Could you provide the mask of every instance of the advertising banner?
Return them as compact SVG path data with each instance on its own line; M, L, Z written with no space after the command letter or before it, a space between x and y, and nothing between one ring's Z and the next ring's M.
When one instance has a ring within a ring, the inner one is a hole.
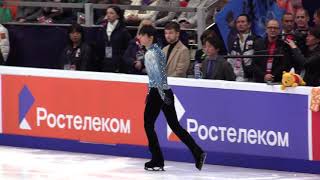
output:
M143 115L147 85L143 83L76 79L13 75L2 75L2 133L9 134L77 140L84 142L108 144L148 145L144 130ZM185 86L172 86L175 97L175 105L179 122L207 152L218 152L262 156L312 160L312 155L316 161L320 159L320 145L318 140L319 134L319 113L309 113L309 94L301 94L257 91L233 89L208 88ZM181 143L168 126L162 112L156 123L159 141L162 147L182 149L186 147ZM309 114L312 115L313 129L312 138L314 146L312 150L310 144Z
M246 91L227 89L204 88L173 86L176 97L176 105L179 121L204 149L208 151L264 156L303 159L309 159L308 144L308 95L290 94L250 91ZM159 123L158 131L162 131L167 128L167 132L159 133L167 135L162 137L163 146L184 148L171 131L164 122L163 114Z
M56 138L78 140L84 142L88 142L108 144L125 144L146 145L147 143L144 131L143 120L144 100L147 89L146 83L134 83L107 81L54 78L27 76L2 75L2 81L3 125L3 133L30 136Z

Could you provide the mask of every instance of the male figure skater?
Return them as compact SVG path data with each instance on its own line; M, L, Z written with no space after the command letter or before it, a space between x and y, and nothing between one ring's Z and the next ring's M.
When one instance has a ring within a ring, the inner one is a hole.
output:
M181 127L178 121L174 104L174 98L173 93L167 83L166 66L166 59L164 54L156 43L157 30L153 26L149 25L150 26L143 26L139 32L139 37L140 43L146 47L147 51L145 55L145 63L146 69L149 79L149 92L146 99L146 103L144 115L144 125L149 144L149 149L152 155L152 159L148 162L145 163L145 170L150 170L155 171L164 170L164 159L161 151L156 133L154 127L155 122L159 114L161 109L164 113L170 127L173 131L190 150L195 158L195 167L201 170L206 158L206 154L196 143L187 131Z

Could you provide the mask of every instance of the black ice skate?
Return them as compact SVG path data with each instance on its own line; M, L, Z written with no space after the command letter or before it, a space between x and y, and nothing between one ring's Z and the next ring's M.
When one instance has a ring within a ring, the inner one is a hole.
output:
M196 159L196 164L195 165L198 170L201 171L202 168L204 163L205 163L205 161L207 154L204 152L202 152Z
M144 169L148 171L165 171L164 168L164 162L159 162L151 160L151 161L145 163L145 165Z

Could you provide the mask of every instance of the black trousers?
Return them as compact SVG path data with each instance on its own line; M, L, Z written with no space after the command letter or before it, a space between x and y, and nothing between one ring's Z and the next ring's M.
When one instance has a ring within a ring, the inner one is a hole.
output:
M148 139L149 149L152 155L152 160L157 161L163 162L164 160L160 147L154 125L159 114L161 109L163 111L166 118L168 124L172 130L179 138L190 150L195 158L199 156L203 152L201 148L196 144L194 140L191 136L186 130L182 128L178 121L174 104L174 98L172 90L166 90L165 93L167 98L170 98L171 103L169 105L165 103L161 98L156 88L151 88L146 100L146 105L144 113L144 126L146 134Z

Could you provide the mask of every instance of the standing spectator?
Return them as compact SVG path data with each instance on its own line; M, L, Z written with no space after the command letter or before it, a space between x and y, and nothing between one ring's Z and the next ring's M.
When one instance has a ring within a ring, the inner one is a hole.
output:
M126 5L130 5L131 1L132 0L87 0L88 3L99 4L117 4ZM94 22L97 23L98 23L100 19L99 18L104 16L105 14L105 10L101 9L95 9L94 12Z
M252 55L254 54L254 50L255 42L257 38L251 31L251 22L250 17L246 14L242 14L237 17L235 22L236 24L237 35L234 41L230 47L230 55ZM248 81L252 81L253 75L253 67L252 58L229 58L228 61L232 66L234 72L236 76L236 81L244 82Z
M204 61L202 61L201 70L204 79L224 80L233 81L235 80L235 75L231 66L229 62L219 55L220 48L222 47L222 42L216 37L209 37L204 41L205 43L205 48L206 57Z
M7 60L10 48L9 41L9 35L7 30L1 23L0 25L0 63L1 65L5 63Z
M94 14L94 21L97 25L101 20L101 17L104 17L105 13L105 10L103 9L94 9L93 16ZM88 3L99 4L113 4L112 0L88 0Z
M281 80L283 71L288 71L288 57L284 51L285 43L279 38L280 30L280 26L278 20L272 19L267 22L266 27L266 31L267 37L264 39L259 39L255 44L254 51L255 49L255 55L284 55L284 57L271 57L263 58L259 57L253 59L254 67L254 82L280 82Z
M281 37L282 37L282 40L290 39L291 40L296 41L299 46L302 46L299 48L303 49L306 47L305 44L303 44L305 40L296 36L296 34L294 31L294 15L290 13L285 13L282 18L282 27L283 29ZM296 62L294 58L290 58L290 67L292 67L295 69L295 73L299 74L303 71L303 67L299 64L301 63ZM291 48L290 48L287 46L284 47L288 49L284 49L284 51L290 52L291 56L292 55Z
M68 43L62 54L61 61L62 67L67 70L86 70L88 69L88 65L93 58L92 50L90 46L86 43L84 41L84 35L83 28L78 24L74 24L69 28L68 33Z
M320 27L315 27L310 30L306 39L306 44L308 48L308 53L305 57L300 50L295 43L295 42L289 39L286 42L292 49L294 55L293 58L294 58L304 66L305 70L304 80L308 86L320 86Z
M123 59L123 55L128 46L130 39L131 41L131 36L125 26L124 21L123 12L118 6L110 5L106 10L106 15L100 23L104 26L105 32L103 39L105 43L105 55L101 63L101 70L105 72L120 72L125 73L127 72L127 68L126 64Z
M180 27L178 23L174 22L169 22L165 27L165 38L166 40L169 44L165 47L163 49L167 59L167 75L173 77L186 77L187 75L187 71L189 67L190 63L190 53L188 48L179 40L180 32Z

